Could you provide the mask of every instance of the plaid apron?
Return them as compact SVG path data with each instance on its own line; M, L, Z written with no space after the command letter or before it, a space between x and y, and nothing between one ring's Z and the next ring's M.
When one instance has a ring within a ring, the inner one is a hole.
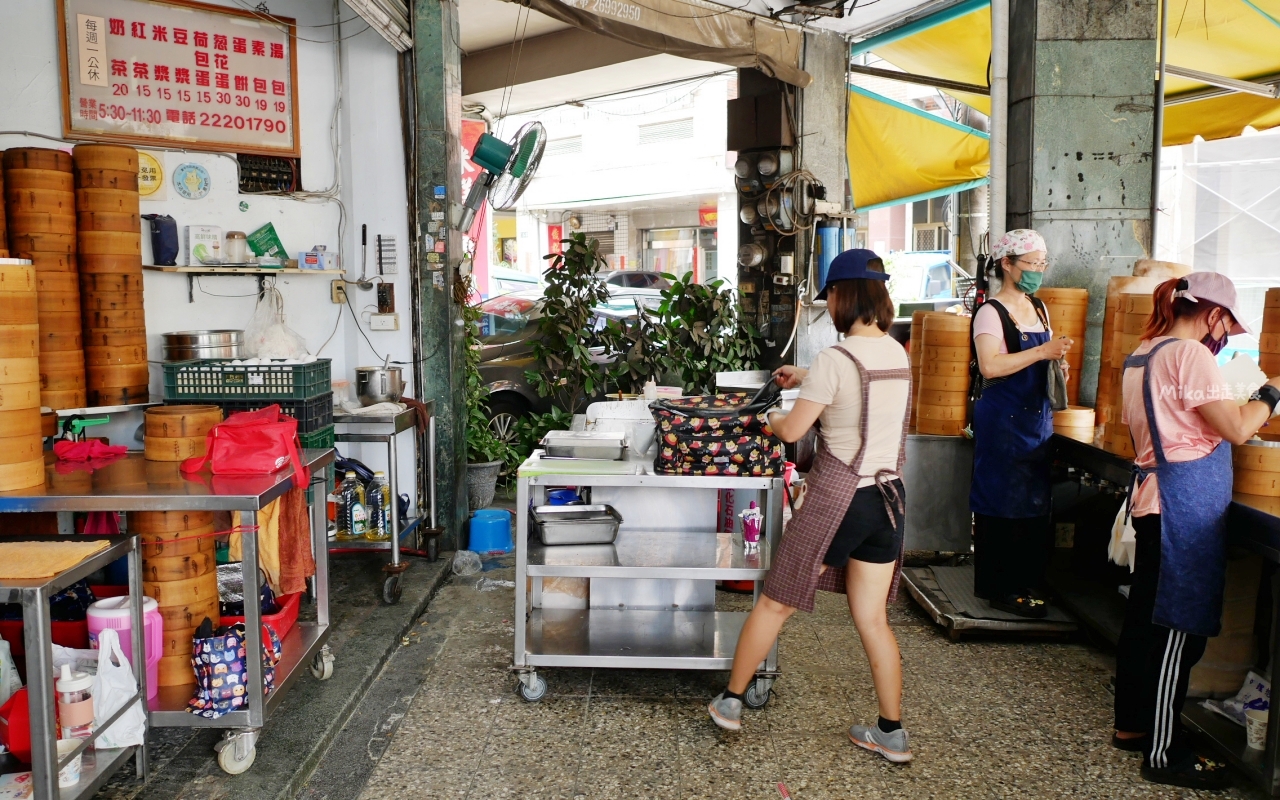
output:
M881 381L899 380L907 382L910 396L911 376L909 367L889 370L867 370L858 359L842 347L836 346L835 350L852 360L860 375L862 395L861 444L851 466L832 455L820 433L817 455L804 483L803 501L795 511L776 551L762 592L777 602L808 612L813 610L816 590L845 593L846 569L830 567L820 575L823 560L863 477L860 473L867 445L872 384ZM880 469L874 477L892 525L904 512L904 498L889 482L901 477L908 426L907 406L902 406L902 431L895 470ZM896 598L902 562L900 550L888 599L891 603Z

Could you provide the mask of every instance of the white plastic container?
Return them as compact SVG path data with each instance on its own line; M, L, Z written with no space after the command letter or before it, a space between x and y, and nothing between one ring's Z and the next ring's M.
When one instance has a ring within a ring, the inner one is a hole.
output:
M61 736L63 740L73 740L87 738L92 735L94 718L92 690L94 677L84 672L73 672L69 664L63 664L60 677L55 681Z

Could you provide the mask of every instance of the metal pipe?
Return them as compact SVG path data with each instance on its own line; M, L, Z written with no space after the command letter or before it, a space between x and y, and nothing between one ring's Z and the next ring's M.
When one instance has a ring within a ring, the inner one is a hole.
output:
M858 73L890 80L932 87L945 90L956 91L986 96L990 94L990 88L983 86L922 75L854 64L849 64L848 72Z
M992 245L1006 232L1008 110L1009 0L991 0L992 41L991 112L989 238Z
M1231 91L1251 94L1273 99L1280 97L1280 86L1264 82L1241 80L1174 65L1164 65L1163 45L1161 51L1161 80L1165 73L1193 80ZM1161 42L1165 41L1164 24L1162 19L1161 30Z
M1150 258L1156 258L1156 241L1159 207L1159 192L1164 119L1165 78L1167 69L1166 58L1168 1L1161 0L1160 12L1159 51L1159 64L1155 87L1152 152L1152 172L1150 194Z

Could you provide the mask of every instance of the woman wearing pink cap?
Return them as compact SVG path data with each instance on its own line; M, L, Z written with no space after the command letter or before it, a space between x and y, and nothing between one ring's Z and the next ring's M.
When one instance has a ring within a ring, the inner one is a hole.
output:
M1131 585L1117 653L1114 747L1144 753L1142 776L1152 782L1200 789L1221 788L1229 783L1225 765L1199 756L1190 747L1180 723L1190 672L1204 653L1207 639L1220 631L1226 565L1225 518L1232 496L1232 449L1222 443L1243 444L1269 419L1280 399L1280 377L1267 382L1243 407L1233 399L1215 360L1230 334L1249 333L1238 312L1236 290L1229 278L1214 273L1198 272L1162 283L1154 292L1154 308L1136 352L1126 359L1123 380L1123 421L1129 426L1137 455L1128 501L1137 538Z

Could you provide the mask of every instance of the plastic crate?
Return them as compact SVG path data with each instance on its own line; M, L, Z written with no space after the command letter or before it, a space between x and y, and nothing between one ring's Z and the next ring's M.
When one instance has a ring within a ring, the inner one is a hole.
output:
M225 416L238 412L257 410L275 404L280 405L282 412L297 419L299 424L299 434L313 434L333 425L332 391L313 398L301 400L271 398L222 399L207 401L222 408ZM189 402L186 400L177 401L167 398L166 403L170 405Z
M216 359L164 363L165 399L188 402L256 398L275 400L306 400L331 391L331 359L322 359L306 364L233 364L230 360Z
M306 433L300 433L299 436L301 447L305 449L311 448L322 449L332 448L335 443L334 425L330 425L315 431Z

